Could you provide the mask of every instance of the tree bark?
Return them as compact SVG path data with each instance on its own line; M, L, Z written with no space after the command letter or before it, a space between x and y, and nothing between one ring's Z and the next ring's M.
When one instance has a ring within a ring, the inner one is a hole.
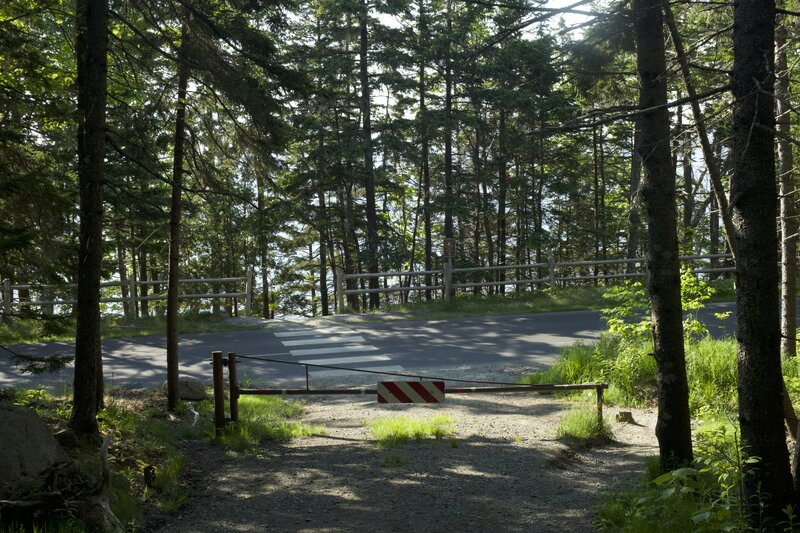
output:
M743 447L749 456L760 458L756 463L744 465L742 475L748 523L755 528L774 529L786 518L782 510L794 500L783 421L782 380L780 356L779 284L776 234L777 194L775 178L774 137L775 116L772 94L774 83L774 45L775 5L773 0L739 0L734 7L733 123L732 158L734 165L731 183L731 201L736 227L736 271L739 419Z
M640 213L639 198L641 175L641 156L639 152L641 139L641 133L640 118L634 118L631 160L628 223L629 221L627 249L627 259L638 258ZM626 273L634 273L636 269L633 263L628 263Z
M686 55L681 36L677 29L670 5L668 0L661 0L666 22L669 29L688 95L704 158L725 230L725 234L731 253L736 257L735 230L727 199L722 182L722 174L718 158L716 157L709 139L704 117L700 107L700 103L693 85Z
M368 69L368 25L369 7L367 1L363 0L361 6L362 10L359 16L360 36L360 69L362 128L362 139L364 155L364 168L367 226L367 253L368 271L373 274L378 272L378 243L377 220L375 197L375 181L373 163L370 91ZM380 294L372 291L369 295L369 309L378 309L380 301ZM379 281L377 277L370 277L369 282L369 289L378 289Z
M454 236L453 207L453 188L452 169L453 165L452 148L452 105L453 83L451 50L452 38L452 0L447 0L446 15L446 24L447 30L446 41L445 74L445 116L444 139L444 172L445 204L444 237L451 240Z
M106 0L78 0L76 4L76 29L78 116L78 177L80 193L80 222L76 336L73 405L70 421L71 428L78 434L98 435L96 415L103 402L103 381L99 307L102 252L103 190L105 146L105 121L107 90L107 50L108 6Z
M179 392L179 366L178 327L180 258L181 200L186 120L186 104L189 68L185 54L188 26L184 21L181 33L181 45L178 57L178 98L176 106L175 131L173 155L173 168L170 210L169 271L168 278L166 331L167 329L167 410L174 412L180 399Z
M507 189L506 154L506 110L501 107L499 114L498 175L498 265L506 265L507 228L507 218L506 211ZM499 270L496 277L497 281L505 281L505 270ZM505 294L505 286L500 284L497 288L500 294Z
M425 60L419 62L419 114L421 121L419 128L421 151L421 167L423 194L424 256L424 270L429 272L433 269L432 252L431 190L429 160L430 154L426 97L426 77ZM424 0L419 0L418 4L419 28L419 45L420 51L424 50L427 33L427 21ZM425 286L432 286L432 275L425 274ZM432 300L432 290L425 290L425 300Z
M319 213L318 223L319 227L320 267L320 288L321 310L323 316L327 316L330 314L329 303L327 268L327 251L325 234L327 225L327 208L325 200L325 194L320 184L318 189Z
M677 216L675 182L670 151L670 132L668 111L664 105L667 101L666 66L660 0L634 0L634 5L637 52L637 67L640 83L640 109L661 108L641 114L642 138L640 152L645 173L641 192L646 210L648 227L647 266L649 275L648 290L652 303L652 311L654 354L657 366L658 396L658 416L656 428L662 466L666 470L691 462L693 458L683 335L677 231Z
M782 23L776 27L775 41L776 45L776 69L777 75L775 87L776 101L776 119L778 166L778 178L780 186L781 256L781 350L784 357L792 357L796 355L796 323L797 319L796 302L797 278L797 241L798 223L796 217L796 201L793 150L792 143L788 140L791 136L790 94L786 27Z

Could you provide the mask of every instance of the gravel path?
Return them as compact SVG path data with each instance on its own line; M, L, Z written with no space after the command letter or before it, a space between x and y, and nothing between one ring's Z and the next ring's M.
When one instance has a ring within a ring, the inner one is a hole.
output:
M406 406L378 404L371 398L330 399L310 397L303 420L323 425L327 434L264 446L260 457L240 457L194 443L188 450L183 480L191 498L178 514L150 529L165 532L279 531L283 532L408 531L592 531L593 510L603 491L614 485L635 483L641 477L645 458L658 452L654 435L655 413L647 411L632 411L636 424L613 423L616 442L608 447L590 449L553 439L560 418L576 404L550 396L529 394L450 395L444 404ZM446 415L457 421L454 438L409 444L382 450L372 439L363 422L387 416L426 419L438 414ZM501 379L521 369L487 369L480 379ZM612 408L605 411L613 421L616 410Z

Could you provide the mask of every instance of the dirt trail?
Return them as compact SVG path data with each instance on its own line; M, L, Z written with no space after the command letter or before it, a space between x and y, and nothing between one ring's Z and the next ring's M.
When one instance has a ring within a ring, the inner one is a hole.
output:
M373 399L310 399L304 420L325 426L326 435L266 445L261 457L239 457L196 444L188 449L184 479L191 501L177 514L150 530L169 532L220 532L469 531L591 531L595 506L604 490L616 484L631 484L640 479L645 458L657 452L654 434L655 415L651 412L634 411L635 424L614 423L616 443L603 448L589 449L553 440L559 419L576 404L548 396L524 394L450 397L439 406L399 406L374 403ZM423 419L442 413L456 420L455 438L414 443L391 449L380 449L371 438L363 421L392 415ZM613 421L615 409L606 409Z

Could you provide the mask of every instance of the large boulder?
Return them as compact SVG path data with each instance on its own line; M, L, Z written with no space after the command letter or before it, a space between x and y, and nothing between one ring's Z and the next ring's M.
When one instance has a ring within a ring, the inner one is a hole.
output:
M178 387L180 399L186 401L200 401L205 400L207 396L205 386L200 380L183 377L179 379L179 385ZM162 390L166 396L167 393L167 384L165 381L162 388Z
M37 475L57 463L66 459L66 454L53 436L48 427L35 412L25 407L13 404L7 401L0 401L0 471L0 496L18 486L20 482Z

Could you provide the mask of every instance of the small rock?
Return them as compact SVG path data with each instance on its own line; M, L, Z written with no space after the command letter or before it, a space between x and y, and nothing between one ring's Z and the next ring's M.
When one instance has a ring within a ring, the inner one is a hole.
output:
M616 414L616 421L622 423L635 424L635 421L630 411L621 411Z
M190 378L180 378L178 387L180 400L189 401L201 401L207 398L205 384L198 380ZM167 381L162 386L162 390L165 395L167 394Z

